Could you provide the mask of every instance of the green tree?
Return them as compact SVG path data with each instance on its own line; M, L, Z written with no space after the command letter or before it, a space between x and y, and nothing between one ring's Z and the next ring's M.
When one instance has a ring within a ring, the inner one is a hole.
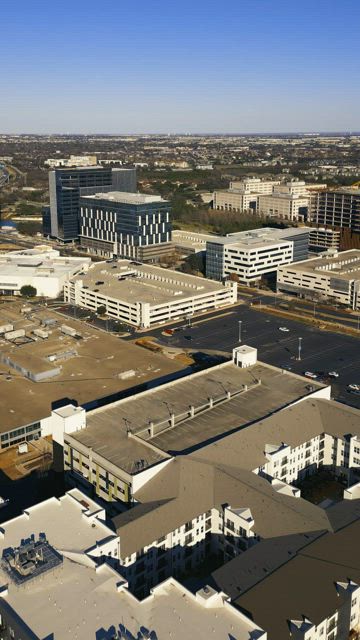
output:
M20 294L24 297L28 297L28 298L37 296L37 289L34 287L30 285L23 285L20 290Z
M106 312L106 307L103 305L101 305L97 308L96 313L99 315L104 315Z

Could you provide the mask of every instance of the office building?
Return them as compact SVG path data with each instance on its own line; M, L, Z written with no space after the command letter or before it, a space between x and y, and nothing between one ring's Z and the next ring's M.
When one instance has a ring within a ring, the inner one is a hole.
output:
M326 300L349 307L354 310L360 310L360 250L353 250L339 252L330 250L325 254L315 258L291 265L278 267L277 286L278 291L295 294L301 297L318 300Z
M200 313L234 304L237 299L237 290L236 283L228 282L224 284L211 282L207 279L170 270L151 265L137 264L133 261L123 260L117 260L110 262L101 262L92 265L87 274L71 279L64 288L64 298L66 302L96 311L100 306L104 306L108 316L140 328L145 328L177 320L186 319Z
M258 199L261 194L267 194L272 193L274 186L279 185L281 181L263 181L258 178L247 178L241 181L234 181L230 182L230 187L226 190L215 191L213 195L213 208L218 210L227 211L236 211L242 213L251 210L256 211L258 207Z
M296 221L306 221L308 216L309 197L299 195L296 193L290 193L274 191L271 195L261 195L258 199L258 213L269 218L274 218L291 222Z
M97 165L97 155L83 155L85 156L70 155L70 158L49 158L43 163L51 168L66 167L94 166Z
M101 167L96 165L70 168L58 168L49 172L50 208L45 208L43 214L43 233L64 242L74 241L78 239L79 233L79 219L80 215L79 200L81 193L93 193L102 189L106 191L110 188L125 191L136 191L136 169L110 168Z
M295 228L279 229L265 228L231 234L225 237L215 237L206 243L206 274L208 278L219 280L227 278L233 274L242 283L247 285L257 282L265 275L275 273L280 265L288 264L294 261L303 260L308 257L308 246L309 228Z
M172 233L172 239L175 249L179 251L183 255L190 255L194 253L201 253L206 251L206 244L209 240L209 242L215 238L216 240L216 236L210 234L206 234L184 230L174 230Z
M92 195L81 195L80 200L80 244L88 250L104 257L118 256L143 261L156 260L172 251L171 238L170 204L159 196L148 195L114 190L107 193L100 192Z
M346 228L356 233L360 233L360 189L353 187L351 188L341 188L314 193L311 199L311 220L316 224L322 226L328 226L338 228Z
M71 277L87 271L91 262L91 258L85 258L61 256L59 251L50 249L46 246L39 246L32 249L15 251L0 255L0 294L9 295L20 295L22 287L29 285L36 289L36 295L51 298L57 298L62 292L66 281Z
M309 235L309 248L317 250L329 250L327 249L339 250L340 244L341 232L330 228L320 227L311 228Z

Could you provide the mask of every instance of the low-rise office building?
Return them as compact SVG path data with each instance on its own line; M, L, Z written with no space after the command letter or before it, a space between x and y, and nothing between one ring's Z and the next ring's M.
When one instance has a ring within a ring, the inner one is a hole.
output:
M213 235L195 232L184 230L174 230L172 233L172 239L174 247L184 255L189 255L195 253L200 253L206 251L206 243L217 237Z
M261 194L267 194L272 193L273 187L280 184L280 181L263 181L257 178L247 178L241 181L234 181L230 182L229 189L223 190L215 191L213 195L213 208L218 210L227 211L237 211L241 213L249 210L256 211L258 207L258 199Z
M289 221L303 221L307 219L308 212L309 198L308 196L303 196L296 193L289 193L278 191L274 191L272 194L259 196L258 203L258 212L266 217Z
M88 250L104 257L111 257L118 256L131 259L152 261L172 251L171 238L170 204L160 196L116 191L109 191L80 196L80 244Z
M62 292L66 281L73 276L86 272L91 263L91 258L60 256L60 252L45 246L40 246L31 249L16 251L0 255L0 294L19 295L22 287L28 285L36 289L36 295L51 298L57 298Z
M237 301L236 283L229 282L224 284L214 283L203 278L181 273L151 265L146 265L126 260L117 260L109 262L103 262L92 265L87 274L72 279L64 289L64 300L70 303L93 310L104 306L108 316L140 328L144 328L189 317L210 310L233 304Z
M360 309L360 251L355 249L341 252L330 250L327 255L323 255L300 263L279 267L277 278L277 290L309 298L326 300L347 306L354 310Z
M231 234L225 237L214 237L206 243L206 274L208 278L222 280L234 274L240 282L247 285L260 280L262 276L276 272L280 265L287 264L299 260L305 260L308 256L308 246L309 228L274 229L270 228L265 228Z

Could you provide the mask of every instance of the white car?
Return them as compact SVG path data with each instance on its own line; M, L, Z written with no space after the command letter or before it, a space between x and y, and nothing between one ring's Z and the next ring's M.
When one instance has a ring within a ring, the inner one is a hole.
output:
M339 378L339 373L335 371L330 371L329 373L328 371L328 376L332 378Z
M289 332L290 331L289 328L288 328L284 326L285 327L279 327L279 331L285 332Z
M304 374L305 377L313 379L317 379L317 375L314 373L309 371L305 371Z
M348 385L348 389L352 391L360 391L360 385L353 383Z

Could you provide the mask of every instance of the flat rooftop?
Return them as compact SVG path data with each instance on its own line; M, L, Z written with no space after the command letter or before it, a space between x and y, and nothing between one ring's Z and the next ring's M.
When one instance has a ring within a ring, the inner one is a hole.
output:
M81 198L93 200L101 200L120 203L137 205L141 205L153 203L163 203L168 202L158 195L153 195L138 193L134 193L115 191L110 191L108 192L99 192L92 195L87 195L81 196Z
M69 257L50 257L50 255L42 255L35 251L32 253L25 253L15 252L5 255L0 255L0 274L4 276L17 277L17 276L33 278L34 277L51 278L62 277L68 275L87 267L91 262L91 258Z
M87 428L71 434L72 441L81 443L129 473L134 473L134 461L142 458L150 464L155 453L161 460L163 452L171 455L195 449L244 426L260 420L278 409L310 394L309 388L320 389L324 386L316 383L310 386L305 378L259 363L251 367L242 369L229 362L154 389L132 398L125 399L87 413ZM143 441L143 454L139 456L139 438ZM138 436L136 440L128 436L128 430ZM153 423L154 436L150 436L150 423ZM213 407L209 409L209 398L213 399ZM194 406L194 416L189 415ZM175 415L173 427L171 414ZM227 399L228 392L232 396ZM147 442L153 446L148 448Z
M140 602L127 590L122 578L106 564L97 567L93 561L85 556L85 560L71 561L66 558L60 566L19 588L11 585L4 599L18 614L39 639L54 636L60 639L72 636L80 640L88 640L97 636L102 631L101 637L108 637L113 629L125 630L127 637L138 638L141 629L156 633L152 637L162 640L170 637L176 640L192 637L195 628L197 640L208 640L210 628L216 640L227 640L232 637L238 640L248 640L255 631L259 639L265 636L256 624L242 614L228 603L226 595L209 588L203 597L192 594L172 578L155 587L147 598Z
M222 284L199 277L181 273L151 265L140 264L125 260L117 260L117 261L97 263L92 265L86 274L71 278L71 282L81 281L83 286L92 291L96 290L101 295L124 301L132 305L136 301L148 303L153 306L179 301L193 296L210 294L224 288Z
M224 236L214 236L207 241L227 245L231 245L231 244L248 249L254 248L254 249L269 245L280 244L287 244L291 238L291 240L311 230L309 227L291 228L282 229L268 228L263 228L246 231L237 232Z
M360 279L360 250L356 249L346 251L331 253L325 257L324 255L302 262L294 263L285 268L292 270L319 274L320 273L326 276L348 280Z
M174 244L185 248L186 249L205 249L206 243L208 241L216 240L217 236L215 235L191 232L184 230L172 230L172 240Z
M0 336L0 355L9 359L14 363L30 371L37 372L61 367L60 373L54 377L38 382L34 382L8 364L0 363L0 410L2 418L0 428L1 433L40 420L50 414L52 403L57 403L64 399L83 405L139 385L148 383L164 376L175 375L184 368L181 364L94 328L82 322L70 319L50 310L46 307L38 304L30 304L31 312L25 314L21 313L22 303L0 303L0 325L13 324L15 330L24 329L27 337L25 342L12 343ZM48 338L34 340L33 330L40 328L50 333ZM81 338L76 338L62 333L60 329L62 325L72 327ZM58 361L49 361L48 357L55 354L60 357ZM76 352L67 359L60 356L69 352ZM44 326L43 322L56 321L55 325Z

